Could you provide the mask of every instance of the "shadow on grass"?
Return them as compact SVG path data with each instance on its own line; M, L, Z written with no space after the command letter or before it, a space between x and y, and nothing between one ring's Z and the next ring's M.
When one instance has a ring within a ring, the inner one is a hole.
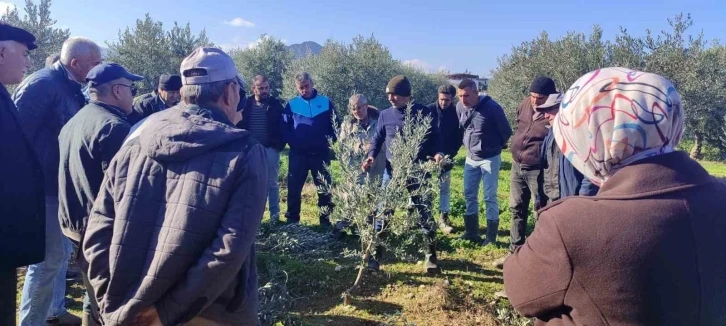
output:
M321 325L360 326L371 326L380 325L380 323L376 321L352 317L342 316L312 315L314 316L306 316L302 317L304 325L308 325L315 326Z

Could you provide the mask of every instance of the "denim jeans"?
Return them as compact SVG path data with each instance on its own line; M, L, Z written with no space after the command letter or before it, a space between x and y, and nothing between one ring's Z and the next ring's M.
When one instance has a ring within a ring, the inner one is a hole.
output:
M501 154L493 157L479 161L474 161L467 157L464 168L464 195L466 203L466 215L477 215L479 210L478 199L479 184L483 182L484 194L484 200L486 207L486 219L492 221L499 221L499 207L497 199L498 181L501 164Z
M20 317L19 326L31 326L44 325L47 318L62 315L66 313L64 302L66 283L65 274L70 256L70 241L62 234L58 217L58 201L57 196L46 196L46 245L45 260L40 263L28 266L24 283L19 313Z
M451 175L451 170L441 173L439 180L439 212L444 213L450 213L450 197Z
M280 197L279 192L278 177L280 165L280 152L272 147L267 147L266 151L268 162L268 173L269 177L268 190L268 206L271 220L278 220L280 212Z

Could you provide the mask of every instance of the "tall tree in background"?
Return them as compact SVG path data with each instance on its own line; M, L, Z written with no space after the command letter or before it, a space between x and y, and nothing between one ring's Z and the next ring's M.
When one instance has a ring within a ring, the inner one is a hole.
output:
M293 60L293 54L281 40L264 34L260 38L260 42L253 47L245 49L236 49L229 51L230 56L233 58L238 69L247 80L247 86L251 85L251 81L254 76L261 74L267 77L270 83L271 91L271 95L278 98L282 92L283 86L283 76Z
M38 49L30 52L30 57L32 66L29 72L33 72L44 67L46 58L52 54L60 52L63 43L70 35L69 29L54 28L57 21L51 18L51 0L41 0L39 4L35 4L30 0L26 0L24 9L25 15L21 18L17 8L10 9L2 15L1 20L11 25L25 29L32 33L36 38L36 42Z
M134 73L142 75L145 79L138 84L141 92L149 92L155 89L159 76L166 73L173 74L178 74L181 61L195 48L202 45L207 46L212 46L204 30L195 38L192 34L189 25L183 28L176 23L168 33L164 31L162 22L154 21L147 12L144 19L138 19L134 28L127 27L125 31L119 31L119 41L108 44L109 48L108 60L119 63Z

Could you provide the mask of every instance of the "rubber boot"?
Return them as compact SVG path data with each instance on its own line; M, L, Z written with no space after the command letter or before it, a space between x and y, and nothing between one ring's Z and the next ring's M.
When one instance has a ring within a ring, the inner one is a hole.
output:
M381 258L383 253L384 247L380 245L378 245L377 247L376 245L373 255L370 256L367 262L367 269L371 271L378 272L380 268L380 264L379 262Z
M471 241L478 244L482 243L482 240L479 234L479 220L477 214L470 215L465 215L464 218L465 230L464 234L460 237L461 239Z
M424 267L424 271L427 273L439 273L440 271L438 266L438 262L436 250L436 241L435 237L432 239L425 239L427 243L427 250L425 258Z
M487 225L486 236L485 240L482 244L482 246L485 246L491 243L494 244L496 241L497 234L499 225L499 221L497 220L498 221L487 220Z
M331 228L332 226L332 225L329 219L329 215L325 214L321 214L319 217L319 221L320 225L326 228Z
M441 212L440 214L439 223L438 225L444 234L449 234L453 232L453 228L450 223L449 218L449 213L447 212Z
M337 240L341 240L347 236L347 232L345 230L351 225L350 221L345 220L343 221L337 221L334 225L331 231L332 236Z

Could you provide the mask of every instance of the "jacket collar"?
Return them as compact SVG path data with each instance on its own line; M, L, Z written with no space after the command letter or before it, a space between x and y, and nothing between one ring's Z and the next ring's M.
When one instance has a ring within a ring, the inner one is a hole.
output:
M212 106L204 106L204 107L194 104L185 104L183 108L186 111L192 114L201 116L205 118L210 119L234 127L234 125L224 113L219 108Z
M317 89L313 89L313 93L311 97L307 98L306 98L301 95L298 95L304 100L309 101L315 98L318 94L318 93Z
M717 181L697 162L689 158L685 152L678 151L670 153L659 155L636 162L619 170L603 184L597 197L626 197L635 198L642 197L695 187Z
M96 105L105 109L111 113L120 117L126 120L127 114L124 113L121 109L116 106L108 104L98 101L92 101L89 103Z
M83 84L76 81L72 76L65 66L58 61L49 68L50 69L57 72L61 76L61 80L65 82L65 84L73 88L78 90L80 92L83 86Z

